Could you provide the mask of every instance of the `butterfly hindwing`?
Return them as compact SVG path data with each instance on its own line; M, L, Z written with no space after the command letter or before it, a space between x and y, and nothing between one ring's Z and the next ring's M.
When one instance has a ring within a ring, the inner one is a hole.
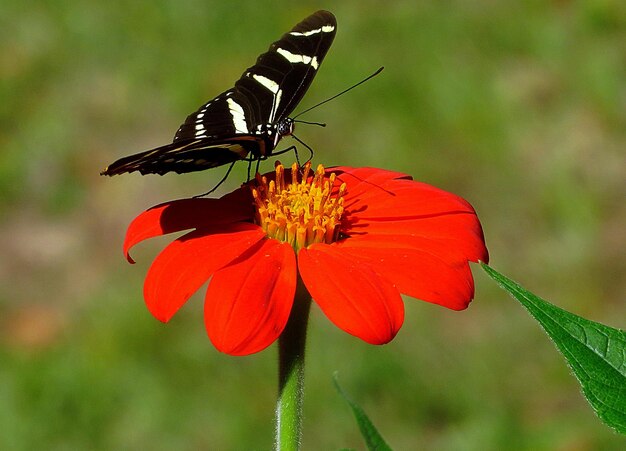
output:
M168 172L184 173L209 169L243 159L258 147L257 137L249 136L226 139L220 141L200 139L183 142L179 141L147 151L119 159L106 169L106 175L112 175L130 172L138 171L142 174L157 174L162 175Z
M259 159L271 155L281 137L291 133L292 125L288 117L298 104L308 89L333 41L336 31L336 19L329 11L318 11L302 21L277 41L271 44L268 51L258 57L256 63L245 71L233 87L203 105L195 112L189 115L176 132L173 143L117 160L103 171L102 175L112 175L136 171L145 174L151 173L162 174L172 171L179 173L203 170L247 158Z

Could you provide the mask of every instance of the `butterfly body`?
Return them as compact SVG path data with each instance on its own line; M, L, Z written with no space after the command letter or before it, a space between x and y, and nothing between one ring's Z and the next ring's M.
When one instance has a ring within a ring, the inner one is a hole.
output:
M233 87L203 105L195 112L189 115L176 133L172 143L120 159L108 166L101 175L113 175L136 171L144 174L155 173L160 175L170 172L183 173L207 169L245 159L259 160L271 156L283 136L293 134L294 122L289 116L307 91L334 38L336 31L336 20L330 12L318 11L305 19L269 47L268 51L258 57L256 63L245 71Z

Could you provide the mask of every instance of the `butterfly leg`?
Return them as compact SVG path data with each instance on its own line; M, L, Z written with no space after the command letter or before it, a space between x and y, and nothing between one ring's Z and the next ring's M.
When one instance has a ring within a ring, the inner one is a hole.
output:
M301 140L294 135L292 134L291 136L297 141L309 150L309 154L310 153L308 158L305 162L305 164L311 161L314 155L314 153L313 149ZM297 151L296 154L297 156Z
M250 158L248 160L247 179L248 183L251 179L251 171L252 163L254 159ZM258 171L258 162L257 164L257 173Z
M275 156L283 154L289 152L293 150L293 151L297 152L297 149L295 145L293 145L285 149L281 150L277 152L273 152L271 156Z
M271 155L274 156L284 154L293 150L295 155L298 166L301 166L297 149L298 148L294 145L291 146L278 152L275 152Z
M237 160L231 163L226 173L223 177L212 189L205 193L193 196L193 198L198 198L206 196L211 194L225 182L233 168Z

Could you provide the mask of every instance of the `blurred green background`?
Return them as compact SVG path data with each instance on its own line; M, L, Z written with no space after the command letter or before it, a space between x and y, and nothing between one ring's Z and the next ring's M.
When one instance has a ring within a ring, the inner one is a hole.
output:
M98 177L99 170L119 157L170 142L179 124L202 103L229 87L268 45L309 13L322 8L333 10L339 22L336 40L300 109L330 96L384 65L383 75L305 117L329 123L325 129L300 125L297 135L316 150L314 162L395 169L465 197L476 207L484 226L493 266L564 309L615 327L626 328L626 4L622 1L369 1L237 2L156 0L151 2L88 0L77 2L4 0L0 6L0 449L271 449L276 378L276 347L241 359L219 354L207 340L202 321L202 294L195 296L167 326L151 317L142 301L142 280L152 259L170 238L141 245L134 254L139 264L130 267L122 257L121 245L127 224L137 213L158 202L205 192L224 174L221 169L186 175ZM405 325L395 340L385 347L372 347L338 330L314 307L310 326L303 449L364 448L349 410L333 389L330 376L337 369L344 388L366 409L394 449L481 450L573 450L624 449L625 440L600 423L588 407L566 365L534 321L475 267L477 297L468 310L458 313L407 298ZM245 164L241 164L220 192L235 188L245 177Z

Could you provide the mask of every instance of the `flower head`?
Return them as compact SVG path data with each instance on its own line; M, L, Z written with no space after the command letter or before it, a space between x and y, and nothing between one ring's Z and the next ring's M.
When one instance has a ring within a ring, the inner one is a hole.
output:
M407 175L382 169L338 167L326 171L321 165L312 174L309 165L286 170L279 163L274 173L266 174L219 199L192 198L163 203L142 213L129 225L123 250L131 263L129 248L148 238L169 233L191 230L168 245L156 258L146 276L144 295L149 310L159 320L167 322L196 290L210 279L205 298L205 324L210 339L219 351L234 355L245 355L260 351L275 341L286 325L294 299L297 277L301 278L313 299L329 319L341 329L372 344L384 344L393 339L404 321L402 294L457 310L465 309L474 296L474 285L468 261L488 261L488 256L480 224L472 206L459 197L426 184L414 181Z

